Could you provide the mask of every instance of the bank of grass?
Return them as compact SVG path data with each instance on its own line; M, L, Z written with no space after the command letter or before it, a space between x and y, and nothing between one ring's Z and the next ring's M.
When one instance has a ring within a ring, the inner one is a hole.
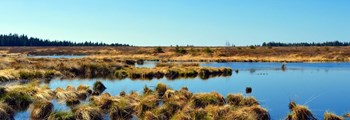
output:
M107 58L95 59L91 58L71 59L57 59L41 58L37 59L29 58L20 58L18 59L12 59L10 63L5 65L3 69L0 70L0 82L4 82L18 80L48 79L51 79L56 77L67 78L113 78L122 79L126 78L137 79L143 79L147 80L156 78L159 79L165 77L169 79L186 78L193 78L198 76L203 79L206 79L210 77L223 76L229 76L232 74L232 70L229 68L224 68L202 67L197 63L162 63L154 68L139 68L134 66L135 62L142 60L118 59Z
M116 70L114 74L116 78L122 79L126 78L135 79L144 79L149 80L155 78L159 79L165 77L171 80L181 78L194 78L198 76L202 79L207 79L211 77L224 76L231 76L232 74L232 69L230 68L215 68L207 67L191 66L187 66L185 67L180 65L180 66L163 67L149 68L139 68L133 67L125 68L120 70Z

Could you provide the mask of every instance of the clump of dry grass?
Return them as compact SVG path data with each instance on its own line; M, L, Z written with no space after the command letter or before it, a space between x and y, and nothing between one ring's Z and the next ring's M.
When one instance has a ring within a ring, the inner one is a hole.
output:
M142 119L149 120L158 120L159 119L154 113L150 111L146 111L144 115L144 118Z
M145 85L143 91L143 93L144 95L149 94L153 92L153 90L149 88Z
M227 97L227 103L234 106L240 106L242 101L244 100L244 98L242 94L229 94Z
M316 119L312 113L306 106L298 105L294 102L292 101L289 105L289 107L291 111L291 112L287 117L286 119L289 120L316 120Z
M103 116L101 112L98 108L96 108L89 106L80 106L80 108L79 106L75 112L74 117L75 115L75 119L82 120L102 120L103 118Z
M33 108L31 112L31 118L34 119L47 119L51 113L53 109L53 104L51 102L45 101L37 101L33 103Z
M241 94L230 94L226 97L228 98L226 99L228 104L229 104L236 107L248 106L259 105L258 101L255 98L251 97L245 97Z
M170 119L173 120L192 120L193 119L191 115L186 113L182 111L177 113Z
M116 78L120 79L124 79L124 78L128 77L128 74L126 70L116 70L114 74Z
M111 108L113 104L113 97L105 93L105 94L100 95L102 96L94 96L90 98L90 102L94 104L96 106L103 110L107 110Z
M257 105L253 105L255 106L245 107L243 107L237 110L231 111L224 117L224 119L239 120L270 120L270 116L267 110Z
M120 100L116 102L114 106L108 111L110 111L109 114L111 119L114 120L124 120L131 119L133 116L132 115L134 111L133 107L132 106L127 100L121 99Z
M228 76L232 75L232 69L230 68L218 68L216 69L212 68L204 67L200 69L199 72L199 77L202 79L208 79L209 77L222 76Z
M204 108L209 105L220 105L220 106L225 104L225 100L223 96L215 92L210 92L212 93L201 93L193 95L194 96L190 99L193 101L191 101L195 108Z
M11 107L6 104L0 103L0 118L7 120L12 120L14 116L15 110L11 108Z
M162 83L158 83L156 87L156 90L160 98L161 97L164 95L168 88L166 84Z
M336 114L328 112L325 112L324 115L324 120L344 120L344 118L340 116L337 116Z
M231 106L229 105L220 106L208 105L209 106L205 107L205 111L208 111L208 116L210 119L217 120L224 119L224 118L231 110Z
M12 116L5 111L6 110L0 109L0 118L6 120L13 120L14 119L13 116Z
M49 117L48 120L75 120L74 115L74 113L70 111L54 111L56 112L52 112Z
M158 99L157 95L145 95L147 96L143 96L140 101L136 106L135 110L138 116L143 116L145 112L153 109L157 107L159 103L158 104Z
M54 91L56 95L56 98L60 100L65 100L69 98L78 98L78 94L74 91L68 91L63 89L59 87L54 90Z
M3 102L10 106L12 108L16 110L23 110L27 109L32 101L31 97L25 94L16 92L10 92L8 93L2 98L0 98L4 101Z
M66 101L66 105L69 106L74 106L80 104L80 101L76 98L68 98Z

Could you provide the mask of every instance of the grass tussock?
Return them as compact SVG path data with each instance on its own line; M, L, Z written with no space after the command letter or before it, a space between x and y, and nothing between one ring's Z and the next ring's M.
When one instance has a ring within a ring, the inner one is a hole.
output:
M239 120L270 120L270 116L267 110L257 105L253 106L247 107L243 107L243 108L233 111L230 111L224 118L224 119ZM302 120L301 118L300 120Z
M204 108L206 109L204 110L208 111L208 117L213 120L220 120L224 119L224 117L231 111L231 107L230 105L218 106L210 105Z
M134 111L133 107L130 104L126 103L128 101L121 101L123 100L120 101L114 106L110 109L109 115L111 120L127 120L132 118L134 116L132 116Z
M153 109L157 107L159 103L158 102L158 96L156 95L145 95L147 96L143 96L140 101L135 107L137 107L134 109L136 109L135 111L138 116L143 116L145 112Z
M14 92L10 92L8 93L2 98L1 98L3 102L4 103L5 103L11 107L12 108L16 110L24 110L28 108L30 104L31 102L32 104L32 100L30 96L22 93Z
M11 107L6 104L0 103L0 118L7 120L12 120L14 116L15 110L11 108Z
M287 120L316 120L316 119L312 113L306 106L298 105L294 102L292 102L294 101L290 102L289 107L291 111L288 115L286 119Z
M225 100L223 96L215 92L210 92L212 93L202 93L193 95L192 100L193 101L191 101L195 108L204 108L209 105L220 105L220 106L225 104Z
M48 120L75 120L74 115L74 113L70 111L54 111L56 112L52 112L48 118Z
M340 116L337 116L336 114L328 112L325 112L324 115L324 120L344 120L344 118Z
M31 112L31 118L34 119L38 119L36 120L43 119L47 119L50 115L52 111L54 106L53 105L51 102L45 101L38 101L33 103L33 108Z
M255 98L251 97L245 97L241 94L229 94L226 99L228 104L229 104L236 107L249 106L259 105L258 101Z
M75 115L75 119L82 120L102 120L103 118L103 116L101 112L98 108L96 108L89 106L80 106L75 112L74 117Z
M162 97L164 95L168 88L166 84L162 83L158 83L156 87L156 90L159 96Z
M75 98L68 98L66 101L66 105L69 106L74 106L80 104L80 103L79 99Z

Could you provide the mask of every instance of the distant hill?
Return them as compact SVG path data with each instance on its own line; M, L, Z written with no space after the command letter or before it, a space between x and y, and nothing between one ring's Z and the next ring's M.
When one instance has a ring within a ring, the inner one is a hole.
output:
M345 42L333 41L329 41L331 42L327 42L315 43L316 42L308 43L304 42L298 43L288 43L274 42L270 42L266 43L265 41L262 45L263 46L350 46L350 42Z
M0 46L131 46L127 44L114 43L110 44L108 44L100 42L87 42L89 41L83 42L74 42L65 40L61 41L56 40L52 41L47 39L43 39L32 37L27 37L26 35L10 34L6 35L2 34L0 36Z

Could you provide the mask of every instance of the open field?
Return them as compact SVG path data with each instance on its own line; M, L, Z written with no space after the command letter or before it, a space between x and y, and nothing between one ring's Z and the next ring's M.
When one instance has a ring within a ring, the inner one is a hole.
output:
M194 47L178 47L161 47L157 50L158 47L0 47L0 54L21 55L54 55L52 54L61 55L91 55L90 58L106 58L106 57L114 59L132 59L136 60L138 59L149 60L172 61L194 61L198 62L213 61L223 62L230 61L257 62L327 62L350 61L350 46L342 47L252 47Z

